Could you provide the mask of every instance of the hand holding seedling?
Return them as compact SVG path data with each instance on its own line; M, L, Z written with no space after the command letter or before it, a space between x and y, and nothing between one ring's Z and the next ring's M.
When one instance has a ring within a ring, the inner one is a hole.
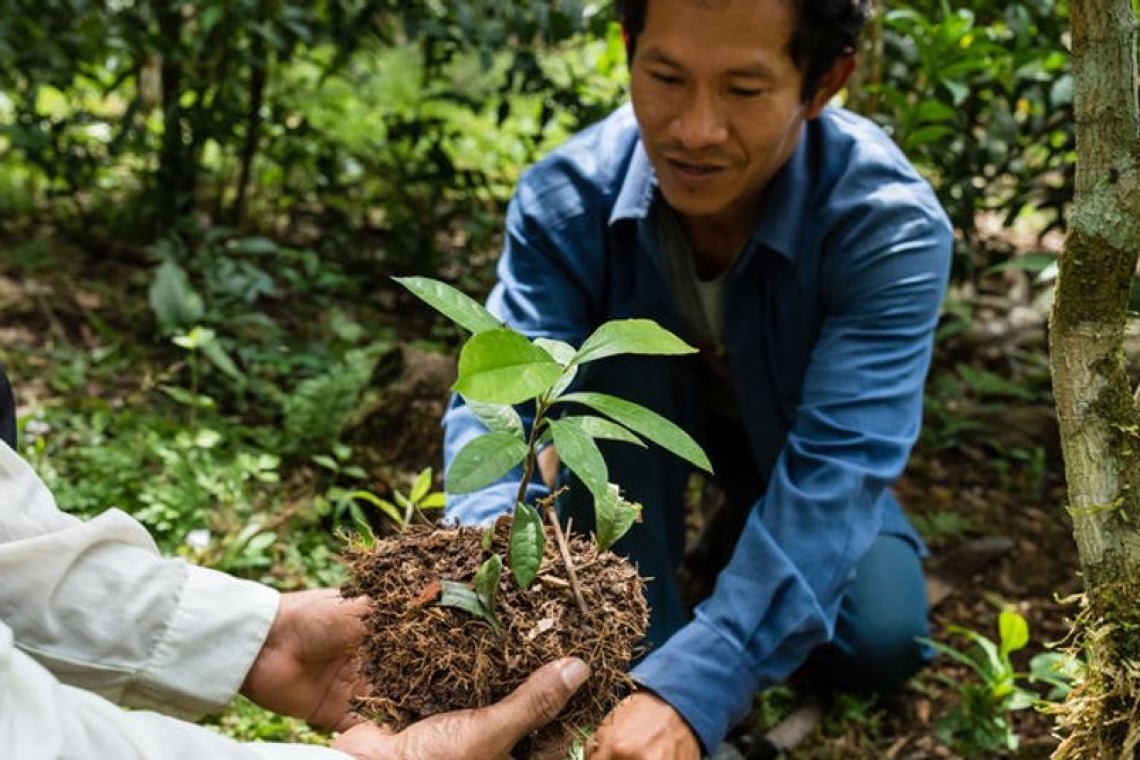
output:
M361 724L339 737L331 746L360 760L387 760L394 757L403 760L467 760L471 758L506 760L514 746L525 736L555 719L572 696L589 676L589 670L581 660L567 658L544 666L502 701L485 708L444 713L419 722L395 735L372 723Z
M282 594L277 614L267 637L242 686L242 694L263 707L279 713L302 718L319 727L342 731L359 722L361 718L348 712L349 700L366 690L366 682L360 679L355 653L364 632L360 617L368 605L364 599L344 600L335 588Z

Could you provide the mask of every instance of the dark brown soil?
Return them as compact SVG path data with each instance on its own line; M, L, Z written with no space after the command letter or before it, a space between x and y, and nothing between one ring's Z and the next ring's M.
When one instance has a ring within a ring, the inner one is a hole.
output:
M341 591L348 597L367 595L371 601L364 644L364 671L372 686L372 695L358 700L355 708L365 716L398 730L426 716L450 710L485 706L506 696L541 665L565 656L579 656L591 666L592 678L570 703L558 722L539 732L517 751L518 756L558 756L555 747L567 747L577 731L595 726L630 688L627 670L648 623L643 584L632 565L610 552L598 554L592 541L582 536L570 536L570 548L586 607L585 615L577 605L553 536L548 534L543 561L535 582L525 591L520 590L511 573L505 569L500 579L496 609L501 631L467 611L438 605L443 580L470 584L481 563L491 555L482 545L484 532L476 528L436 529L418 525L368 548L357 544L348 555L351 579ZM499 520L491 549L505 558L510 521Z

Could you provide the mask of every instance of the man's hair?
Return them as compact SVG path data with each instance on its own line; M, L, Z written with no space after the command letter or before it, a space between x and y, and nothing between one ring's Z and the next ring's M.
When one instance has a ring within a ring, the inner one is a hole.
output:
M823 77L841 57L855 52L860 34L870 15L870 0L780 0L790 7L795 15L795 25L789 44L789 56L804 76L801 99L806 101L814 95ZM647 0L617 0L616 9L623 28L629 59L632 63L638 37L644 28Z

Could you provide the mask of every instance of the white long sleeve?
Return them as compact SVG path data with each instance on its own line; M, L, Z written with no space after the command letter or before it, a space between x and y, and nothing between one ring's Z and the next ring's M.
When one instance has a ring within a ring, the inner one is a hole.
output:
M279 595L269 588L161 556L143 526L115 509L86 522L60 512L44 483L8 446L0 442L0 758L18 760L46 758L139 759L198 758L346 758L338 751L298 745L238 744L208 730L167 716L194 718L225 707L235 696L266 636L277 611ZM136 707L143 712L126 712L110 702Z
M274 744L241 744L202 727L150 711L127 711L90 692L63 685L50 673L14 646L11 630L0 622L0 758L14 760L347 760L343 753L317 746Z

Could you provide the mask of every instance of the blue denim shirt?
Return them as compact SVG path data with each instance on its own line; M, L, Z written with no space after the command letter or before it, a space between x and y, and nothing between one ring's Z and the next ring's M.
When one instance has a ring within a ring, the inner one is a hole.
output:
M759 471L767 476L767 491L754 506L731 559L692 621L635 667L634 678L678 709L710 752L717 747L732 724L747 713L753 692L785 680L834 630L839 604L858 562L879 532L900 533L922 545L888 489L903 468L921 425L923 387L951 256L952 230L931 189L883 132L867 120L842 110L829 109L805 125L797 149L769 185L752 239L728 272L724 295L725 346L734 386ZM670 300L666 266L649 218L657 183L628 105L569 141L524 174L508 210L506 242L488 307L510 325L528 334L578 343L603 321L644 316L676 330L679 318ZM466 523L485 522L511 508L521 471L475 494L449 499L448 516ZM445 418L445 464L483 427L455 398ZM542 485L531 483L531 497L547 493Z

